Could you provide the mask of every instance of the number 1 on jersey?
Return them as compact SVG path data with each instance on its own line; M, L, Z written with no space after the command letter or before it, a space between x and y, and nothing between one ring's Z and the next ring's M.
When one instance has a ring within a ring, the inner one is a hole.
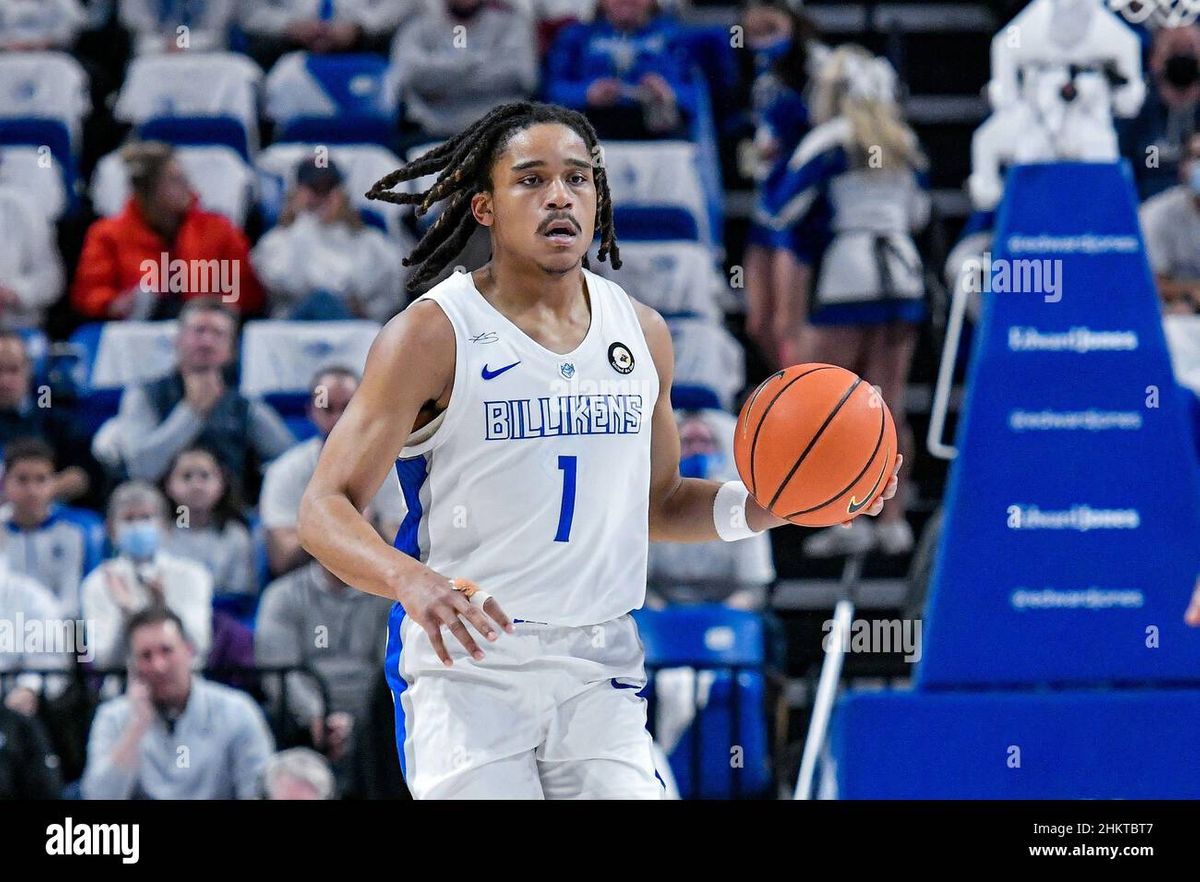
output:
M576 471L577 457L572 455L559 455L558 460L558 468L563 471L563 493L561 501L560 514L557 532L554 541L559 542L565 542L569 541L575 502Z

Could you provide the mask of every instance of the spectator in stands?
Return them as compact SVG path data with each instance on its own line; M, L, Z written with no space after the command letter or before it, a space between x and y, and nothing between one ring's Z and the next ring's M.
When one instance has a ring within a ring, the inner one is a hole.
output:
M1160 29L1155 33L1149 56L1150 86L1140 112L1136 118L1120 124L1122 153L1130 160L1138 185L1140 199L1145 200L1172 186L1176 181L1183 148L1194 133L1200 132L1200 25L1191 25Z
M765 607L767 587L775 578L770 537L765 532L740 542L674 543L650 543L648 570L648 606L657 607L670 603L723 603L736 608L756 610ZM719 433L733 434L726 420L719 420L703 411L679 411L677 415L681 446L680 475L722 481L736 479L736 472L728 452L724 451L718 440Z
M85 13L77 0L4 0L0 5L0 51L19 51L70 50L86 21Z
M0 618L14 626L18 621L24 622L24 626L14 632L14 644L0 653L0 674L21 670L12 686L4 696L4 705L14 711L30 717L37 715L42 693L52 699L61 694L69 684L68 676L52 672L69 670L73 662L71 651L76 649L81 656L87 655L87 647L66 642L75 638L76 630L66 620L65 612L50 591L35 580L10 568L3 540L8 539L6 534L0 540ZM30 640L31 636L42 635L36 643Z
M130 145L122 151L133 194L119 215L98 220L87 231L71 294L75 309L94 319L158 319L175 317L186 300L205 295L216 295L243 315L256 313L264 303L262 290L249 259L249 244L244 234L224 216L203 209L171 147L155 141Z
M534 37L530 19L504 3L479 0L439 0L436 6L427 6L397 33L391 50L390 87L397 91L408 121L430 137L448 137L458 133L496 106L530 96L537 86L537 60L534 53Z
M1192 314L1200 310L1200 132L1188 138L1178 169L1180 183L1152 197L1143 204L1139 213L1148 260L1154 273L1164 312L1168 314Z
M324 443L358 387L360 379L356 372L344 366L329 366L317 371L310 384L309 417L318 428L318 435L292 448L271 464L265 475L259 508L263 526L266 531L268 553L272 573L280 576L311 560L298 539L298 517L301 498L314 472ZM383 538L392 541L396 535L405 510L397 478L390 474L370 505L372 519Z
M59 759L55 753L45 730L39 721L0 705L0 801L19 800L54 800L60 798L62 787Z
M27 194L8 186L0 186L0 228L6 232L0 239L0 328L34 328L42 326L45 310L63 294L64 272L53 225Z
M413 0L280 0L242 3L241 24L250 39L249 53L266 71L287 51L302 50L318 53L369 51L386 54L388 44L397 27L415 12L419 4Z
M322 800L333 799L336 794L336 782L328 763L322 755L308 748L298 747L278 752L269 759L263 774L265 798L272 800Z
M695 115L697 96L691 81L690 61L674 17L660 12L656 0L599 0L595 21L567 26L558 34L547 57L543 89L546 100L579 110L589 117L601 138L686 137L687 121Z
M89 738L87 766L82 781L82 793L85 799L248 799L257 796L261 774L275 745L261 709L243 692L209 681L192 672L197 653L179 616L161 607L149 607L130 618L125 639L130 677L125 695L104 702L97 711ZM187 745L188 763L178 763L180 745Z
M313 746L327 755L342 777L349 774L354 727L365 715L391 605L388 599L368 594L345 584L314 560L307 565L272 582L264 591L258 613L255 641L256 662L262 667L302 665L314 670L328 685L330 704L326 707L322 694L312 678L298 671L287 674L287 706L297 722L309 730ZM277 681L267 678L268 692L278 693Z
M293 445L294 437L275 411L260 401L247 399L238 392L228 373L235 357L236 316L214 297L190 301L182 311L176 345L178 368L170 375L142 386L125 389L117 417L117 443L124 466L132 476L154 481L161 480L174 456L193 443L207 445L234 474L243 475L248 482L255 478L258 464L265 464Z
M222 51L227 48L229 30L238 10L236 0L188 0L184 2L165 3L160 0L120 0L119 11L120 22L132 35L135 54L150 55L190 50L195 52Z
M257 590L251 537L246 525L236 479L208 448L192 444L176 455L162 484L174 515L173 525L167 535L165 548L170 553L205 566L212 577L217 594L255 594Z
M48 387L37 390L36 398L31 384L32 366L23 337L17 332L0 330L0 446L18 438L31 437L43 438L53 449L56 461L66 465L54 475L54 496L61 500L75 500L83 496L88 504L95 505L102 501L106 483L102 469L90 453L91 439L66 404L56 401L50 396Z
M365 225L346 192L342 171L330 160L308 159L302 161L277 226L264 235L253 251L252 259L270 294L271 314L276 318L323 320L366 318L384 322L402 308L401 287L404 276L398 248L379 230Z
M141 611L149 607L164 606L186 622L195 663L202 667L207 659L211 638L213 585L208 570L199 564L170 554L162 550L169 524L166 499L154 486L143 481L130 481L119 486L113 493L108 510L108 530L118 556L103 563L85 578L81 589L84 618L89 622L91 646L98 669L112 667L121 661L121 637L123 628Z
M889 64L858 46L846 45L835 50L820 72L814 104L815 128L803 139L783 175L765 187L756 219L779 231L807 221L824 195L830 203L832 240L823 254L806 336L807 361L835 364L872 379L894 416L900 450L912 450L913 442L905 417L904 399L909 367L925 311L923 271L912 232L925 227L931 203L922 178L927 163L914 134L903 119L895 94L895 74ZM877 547L886 554L903 554L912 549L913 537L901 495L878 519L854 518L850 528L832 527L805 539L804 549L810 556L829 556Z
M757 74L752 89L755 129L754 146L756 165L754 177L760 189L783 176L789 160L810 126L806 96L811 74L820 68L814 60L822 56L811 24L803 15L771 3L755 3L746 10L743 21ZM813 253L814 238L795 228L778 231L751 220L744 257L747 306L746 332L758 345L773 367L784 367L800 360L796 345L805 320L807 293L811 283L811 269L820 251Z
M76 616L80 608L80 587L83 577L100 563L99 518L90 512L77 511L54 503L55 474L53 449L41 439L17 439L5 447L3 485L6 502L0 514L8 533L7 544L8 563L13 572L32 578L50 591L59 607L66 614Z

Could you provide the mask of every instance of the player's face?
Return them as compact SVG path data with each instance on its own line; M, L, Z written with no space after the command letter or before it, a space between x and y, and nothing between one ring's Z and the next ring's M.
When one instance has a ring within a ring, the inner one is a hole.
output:
M27 517L44 517L54 496L53 471L51 464L45 460L25 459L17 462L4 474L4 488L6 497L16 510Z
M162 706L177 706L187 698L190 681L193 652L173 621L139 627L131 636L131 659L136 676L148 685L153 703Z
M476 197L476 216L484 225L491 226L494 250L516 254L534 261L546 272L564 273L580 265L592 241L597 200L592 162L583 139L568 126L554 123L532 125L514 135L505 150L493 166L491 200L486 193Z

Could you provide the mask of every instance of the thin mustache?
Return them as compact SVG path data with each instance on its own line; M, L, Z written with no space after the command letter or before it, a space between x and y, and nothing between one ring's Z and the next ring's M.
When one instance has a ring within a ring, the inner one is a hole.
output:
M564 220L569 221L578 233L581 229L577 221L571 216L561 216L552 218L547 221L539 228L539 232L544 233L553 224Z

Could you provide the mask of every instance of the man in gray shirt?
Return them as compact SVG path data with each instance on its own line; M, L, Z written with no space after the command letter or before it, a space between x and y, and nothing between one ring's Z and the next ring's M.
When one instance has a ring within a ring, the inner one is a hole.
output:
M298 521L301 498L315 470L324 442L349 403L360 382L358 373L344 366L332 365L319 369L310 382L309 418L318 427L318 434L292 448L272 462L266 471L259 502L259 515L266 532L268 555L272 574L278 576L300 567L311 559L301 546L298 537ZM394 540L406 510L402 498L397 476L392 472L384 482L366 514L383 537L390 542Z
M237 319L235 314L214 297L198 297L187 301L182 310L176 344L178 367L171 375L124 392L117 417L117 445L129 476L157 482L164 475L176 453L195 442L210 447L234 474L249 478L252 453L261 466L291 447L296 441L278 414L262 401L246 399L230 383L226 374L235 357ZM93 445L98 458L104 453Z
M260 667L304 665L316 672L329 687L330 706L326 708L317 687L309 676L296 672L288 675L287 689L288 705L299 722L308 727L315 747L323 751L338 765L350 750L352 726L365 715L372 685L382 664L391 600L348 587L315 561L272 582L264 591L258 613L255 641L256 661ZM277 692L270 677L266 679L268 691Z
M434 0L410 22L400 28L393 43L389 73L390 88L399 93L408 119L430 136L439 137L454 135L498 105L532 95L537 86L536 41L529 18L505 5L473 0Z
M131 676L126 694L100 705L89 736L87 763L82 781L82 792L85 799L243 799L256 797L260 791L260 775L275 746L262 711L247 694L192 674L194 651L176 614L160 607L150 607L134 615L127 627Z

